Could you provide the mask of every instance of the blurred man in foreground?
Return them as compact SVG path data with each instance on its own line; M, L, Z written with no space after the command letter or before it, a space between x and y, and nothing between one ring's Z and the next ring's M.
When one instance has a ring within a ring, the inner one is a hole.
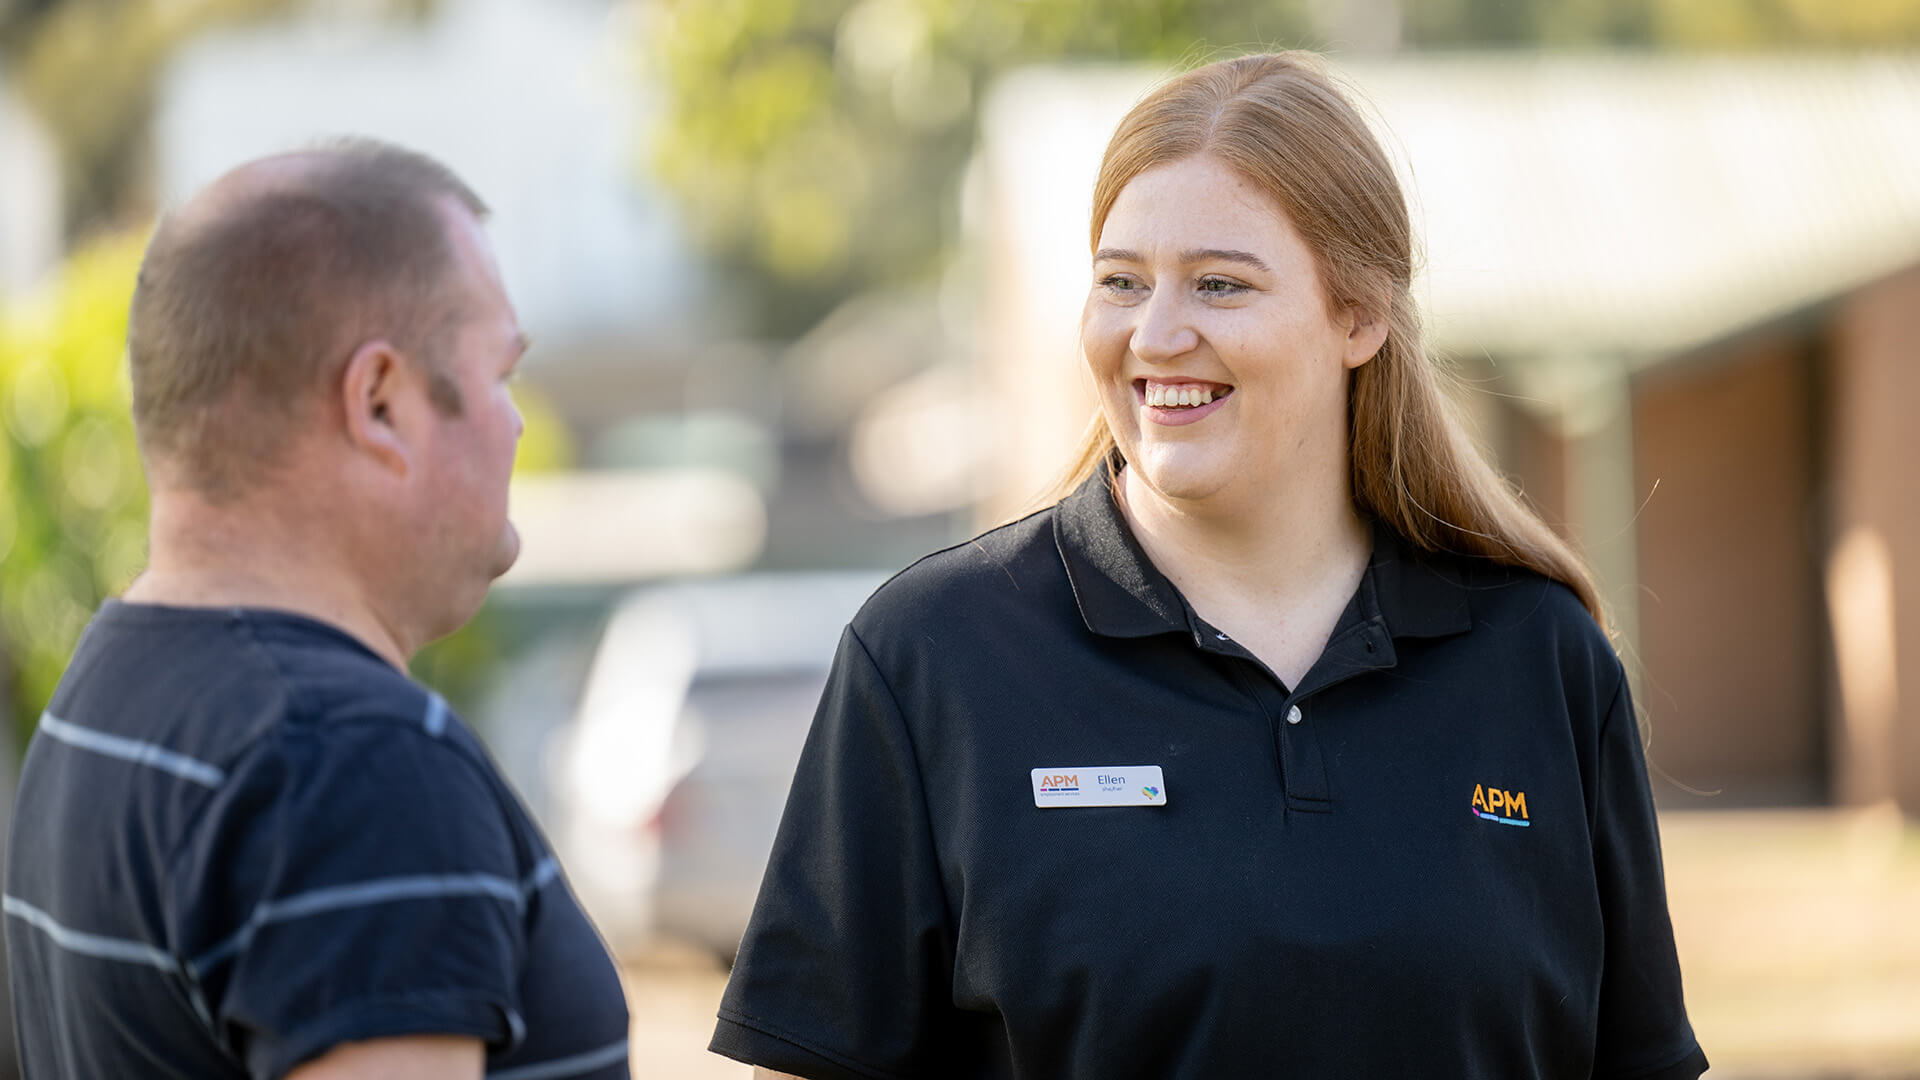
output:
M507 485L521 424L506 383L526 345L481 226L485 205L442 165L394 146L359 141L250 163L225 176L160 225L142 265L128 333L135 421L152 493L149 570L91 622L26 755L3 903L22 1059L27 1077L167 1077L626 1078L626 1007L613 963L560 876L556 860L479 743L439 696L405 676L412 654L466 622L519 549L506 515Z

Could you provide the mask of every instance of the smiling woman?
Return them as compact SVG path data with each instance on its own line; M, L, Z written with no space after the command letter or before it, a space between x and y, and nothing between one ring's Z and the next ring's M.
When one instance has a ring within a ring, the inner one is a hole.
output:
M712 1042L717 1051L802 1077L1421 1076L1691 1080L1707 1067L1684 1013L1644 760L1624 673L1605 636L1588 571L1499 478L1454 421L1410 302L1411 228L1388 161L1315 57L1281 53L1220 62L1172 80L1134 108L1109 144L1094 197L1092 278L1081 333L1101 415L1054 505L919 563L879 589L844 634Z
M1359 351L1343 357L1345 372L1336 380L1340 407L1319 412L1341 424L1348 485L1358 511L1383 520L1421 549L1459 552L1529 569L1570 587L1602 627L1607 620L1590 572L1568 546L1527 509L1469 440L1446 393L1443 374L1425 351L1418 312L1412 300L1413 236L1406 205L1387 158L1317 57L1295 52L1212 64L1166 86L1126 116L1110 144L1096 185L1091 233L1096 283L1082 326L1087 335L1127 327L1095 303L1122 294L1130 306L1144 298L1144 280L1108 267L1141 254L1125 236L1144 228L1205 243L1178 252L1193 287L1214 309L1271 313L1284 304L1294 327L1317 303L1331 325L1345 321ZM1115 412L1103 388L1101 413L1054 498L1063 497L1115 456L1135 462L1123 440L1126 418ZM1221 328L1228 335L1266 330L1241 317ZM1163 315L1196 335L1202 330L1170 305ZM1260 347L1300 356L1284 338L1270 338ZM1088 360L1098 376L1104 355L1089 337ZM1263 242L1278 259L1262 259Z

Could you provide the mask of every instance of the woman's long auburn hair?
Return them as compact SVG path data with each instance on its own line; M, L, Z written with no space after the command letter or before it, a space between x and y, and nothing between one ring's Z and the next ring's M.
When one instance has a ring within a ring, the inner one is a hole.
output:
M1421 550L1454 552L1531 570L1569 586L1603 629L1608 624L1594 578L1582 559L1532 511L1468 436L1438 366L1426 349L1410 289L1413 269L1412 234L1406 203L1390 162L1351 102L1340 92L1317 54L1295 51L1226 59L1185 73L1158 87L1129 112L1110 141L1095 185L1090 247L1096 251L1105 220L1122 188L1149 168L1210 153L1262 188L1282 206L1316 259L1333 311L1357 306L1385 319L1389 331L1378 353L1349 376L1351 489L1357 505ZM1070 468L1047 500L1055 502L1090 477L1117 449L1104 417L1096 413Z

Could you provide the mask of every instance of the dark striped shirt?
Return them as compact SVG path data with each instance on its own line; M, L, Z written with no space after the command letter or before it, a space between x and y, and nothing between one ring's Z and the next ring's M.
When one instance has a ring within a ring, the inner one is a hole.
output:
M13 819L4 905L18 1036L28 1078L277 1077L343 1042L426 1033L473 1036L487 1043L487 1075L495 1080L602 1080L627 1076L625 1003L616 971L599 937L574 900L545 841L474 736L439 696L407 679L342 631L300 616L259 610L186 609L108 602L89 627L28 751Z

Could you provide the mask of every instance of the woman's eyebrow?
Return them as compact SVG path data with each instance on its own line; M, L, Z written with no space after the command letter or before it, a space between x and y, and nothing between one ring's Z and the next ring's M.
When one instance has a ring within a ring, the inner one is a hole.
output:
M1239 263L1261 271L1272 272L1266 262L1252 253L1236 249L1190 249L1181 254L1182 263L1189 264L1205 261L1223 261Z
M1237 263L1265 272L1272 272L1266 262L1253 253L1236 249L1187 249L1180 254L1180 261L1185 265L1206 261L1223 261ZM1093 261L1097 264L1104 261L1141 262L1140 254L1132 249L1102 248L1095 253Z

